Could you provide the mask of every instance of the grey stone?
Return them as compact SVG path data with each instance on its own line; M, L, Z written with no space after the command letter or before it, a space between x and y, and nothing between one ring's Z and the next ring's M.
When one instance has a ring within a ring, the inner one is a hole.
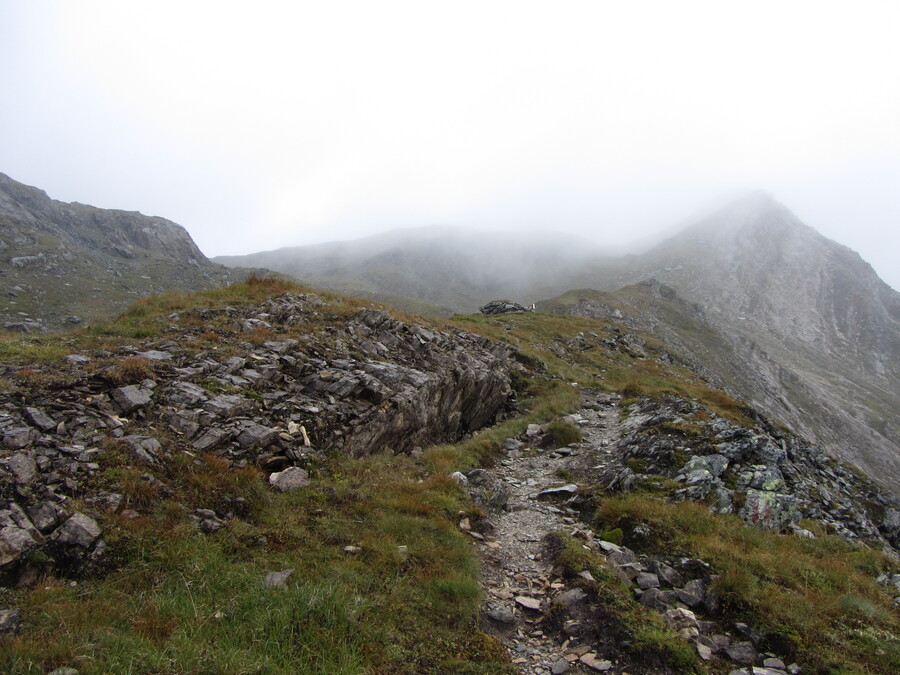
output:
M46 534L54 528L65 514L65 511L58 506L48 501L27 508L27 513L30 520L39 531Z
M55 429L57 425L55 421L38 408L32 407L26 407L24 410L25 415L29 422L40 429L41 431L46 432Z
M756 526L779 531L786 529L800 518L796 497L789 495L753 489L748 489L746 495L746 501L739 513L742 519Z
M469 480L467 476L461 472L457 471L450 475L451 480L459 484L464 486L468 485Z
M516 620L514 614L507 609L502 608L485 611L484 615L488 618L497 623L507 625L514 624Z
M537 611L541 610L541 602L539 599L526 596L515 596L515 602L521 606L527 609Z
M786 666L782 660L777 658L770 657L763 660L763 666L766 668L771 668L781 670L786 670Z
M650 588L658 588L660 584L657 575L650 573L639 573L635 580L639 588L643 590Z
M522 313L528 311L526 308L519 304L506 300L496 300L488 303L480 308L479 312L483 314Z
M208 399L209 392L203 388L190 382L181 381L177 381L171 384L168 394L168 399L172 404L188 406L194 406Z
M264 447L275 441L279 436L279 430L254 423L245 427L239 432L236 441L243 447L247 448L260 447Z
M199 438L192 442L192 447L197 450L202 451L209 451L218 447L232 437L233 432L222 428L211 427L204 432Z
M3 446L11 450L18 450L27 448L31 446L37 438L38 434L32 427L14 427L4 431L3 436Z
M571 665L567 661L563 659L559 659L552 664L551 671L551 675L563 675L571 671Z
M137 352L135 356L154 361L170 360L172 357L172 353L156 350L149 350L141 352Z
M88 549L101 534L101 529L95 520L80 512L76 512L59 528L52 534L52 539L61 544L76 546L84 549Z
M6 525L8 526L0 527L0 567L16 561L36 547L38 543L32 535L27 531L19 527Z
M283 471L270 474L269 480L270 484L278 491L285 492L296 490L305 487L309 484L309 474L301 468L297 467L289 467Z
M219 395L203 404L203 409L214 415L224 417L231 417L251 409L253 404L249 399L236 395Z
M583 590L579 588L572 588L562 593L556 597L555 601L560 604L568 608L570 608L577 604L584 602L587 596Z
M671 608L661 599L662 592L657 588L650 587L641 594L640 599L641 604L649 608L661 612L663 612Z
M667 625L671 628L683 638L689 640L698 637L700 632L696 616L692 611L680 608L667 610L662 616Z
M752 643L748 642L742 642L734 643L724 647L722 651L727 655L729 659L741 665L750 666L756 661L758 655Z
M151 392L135 385L129 385L112 390L109 395L117 405L123 414L128 414L147 405L151 399Z
M541 491L538 495L538 499L554 499L567 497L571 496L577 492L578 486L575 484L568 484L558 487L551 488Z
M681 587L684 583L683 577L678 571L663 562L654 560L650 563L649 567L650 571L654 573L663 581L671 587Z
M264 583L266 587L280 587L285 585L287 580L293 574L293 569L287 569L277 572L270 572L266 575Z
M10 472L18 484L25 484L29 483L34 479L38 472L37 466L34 460L28 454L19 452L11 456L7 461L7 466Z
M48 673L47 675L79 675L79 671L77 669L69 667L59 667Z
M18 632L20 625L20 615L18 610L13 610L5 609L0 611L0 634L12 634Z

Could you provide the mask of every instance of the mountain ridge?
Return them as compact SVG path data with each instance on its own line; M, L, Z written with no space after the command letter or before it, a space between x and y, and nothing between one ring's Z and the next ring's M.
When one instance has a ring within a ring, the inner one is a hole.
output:
M900 397L900 294L886 284L856 252L819 234L768 193L756 192L717 210L643 254L611 259L580 250L566 258L555 253L565 246L532 248L530 259L513 246L484 245L488 255L483 260L466 248L447 247L421 254L421 245L390 248L391 255L360 255L358 247L351 261L332 260L326 274L310 257L289 271L270 255L264 262L269 267L292 273L305 282L346 292L364 287L368 297L404 296L465 312L501 296L528 304L545 298L557 298L572 289L593 289L609 294L650 279L672 288L683 301L703 308L702 335L709 335L713 344L702 347L683 330L665 330L660 321L647 321L647 304L640 325L662 330L669 340L691 345L684 358L702 367L702 355L720 365L709 375L820 443L828 452L858 465L895 492L900 481L900 430L897 426ZM501 283L486 283L485 267L506 279ZM405 275L397 272L400 265L413 272ZM530 260L517 267L516 259ZM736 370L728 360L742 364Z

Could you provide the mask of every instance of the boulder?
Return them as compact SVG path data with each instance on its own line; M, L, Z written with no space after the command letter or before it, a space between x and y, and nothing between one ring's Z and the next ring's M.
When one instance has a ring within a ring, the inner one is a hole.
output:
M101 529L95 520L80 512L76 512L59 528L53 534L50 538L59 544L74 546L87 550L99 537L101 533Z
M117 406L122 414L128 414L147 405L151 399L151 391L142 388L136 385L128 385L110 391L110 396Z
M506 300L498 300L496 301L492 301L483 306L479 309L480 313L485 314L521 313L528 311L526 308L519 304Z
M269 480L270 484L277 490L281 492L287 492L299 489L309 485L309 474L304 470L298 467L289 467L283 471L270 474Z

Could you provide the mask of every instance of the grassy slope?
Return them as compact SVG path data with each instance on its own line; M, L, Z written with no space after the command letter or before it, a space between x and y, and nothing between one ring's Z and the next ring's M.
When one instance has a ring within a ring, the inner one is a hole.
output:
M103 524L110 547L109 574L76 582L44 578L32 590L0 590L0 605L22 607L26 630L0 645L0 671L34 673L72 664L82 672L251 673L505 672L511 668L496 642L478 631L477 554L456 527L459 512L479 516L447 474L491 462L499 453L503 439L523 431L527 423L553 420L579 406L576 384L622 391L631 396L672 393L695 398L732 419L743 419L739 403L708 387L691 373L603 348L604 324L581 318L529 314L497 317L454 317L453 325L514 344L528 372L517 377L522 415L459 444L429 448L421 458L383 456L357 460L335 457L315 471L312 488L288 495L270 493L258 471L228 471L214 455L194 459L182 454L159 471L175 495L156 494L114 451L104 454L103 486L123 493L147 514L135 519L109 516ZM808 541L768 534L690 505L670 505L655 495L600 499L597 530L649 523L669 551L710 559L721 573L729 615L766 627L779 626L789 648L816 672L848 664L844 672L895 672L900 659L898 619L887 596L872 585L871 576L891 566L881 555L824 537ZM50 373L63 355L79 349L106 349L165 332L169 313L196 307L249 304L290 287L281 281L206 291L192 296L168 295L141 301L113 324L70 335L0 339L3 362L35 365L1 384L7 389L66 386L64 371ZM660 653L686 670L700 667L655 617L638 610L613 574L604 574L599 560L567 560L563 563L594 569L599 583L589 591L605 599L640 648ZM228 528L203 536L187 523L186 511L206 505L210 495L246 498L246 506ZM181 345L195 352L219 346L216 326L199 324ZM362 303L328 295L324 320L338 321L358 310ZM288 568L295 569L285 588L263 588L265 573ZM591 554L569 547L569 558ZM357 555L344 552L348 544L361 548Z

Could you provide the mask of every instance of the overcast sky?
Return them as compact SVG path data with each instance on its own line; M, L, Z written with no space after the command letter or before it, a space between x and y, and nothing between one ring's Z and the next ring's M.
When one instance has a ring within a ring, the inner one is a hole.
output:
M206 254L245 253L288 245L346 238L393 228L437 224L492 229L554 229L591 235L612 246L624 246L667 231L727 196L758 188L769 190L809 225L860 252L895 289L900 281L900 2L851 2L636 2L427 2L265 2L0 0L0 170L59 199L164 216L185 226Z

